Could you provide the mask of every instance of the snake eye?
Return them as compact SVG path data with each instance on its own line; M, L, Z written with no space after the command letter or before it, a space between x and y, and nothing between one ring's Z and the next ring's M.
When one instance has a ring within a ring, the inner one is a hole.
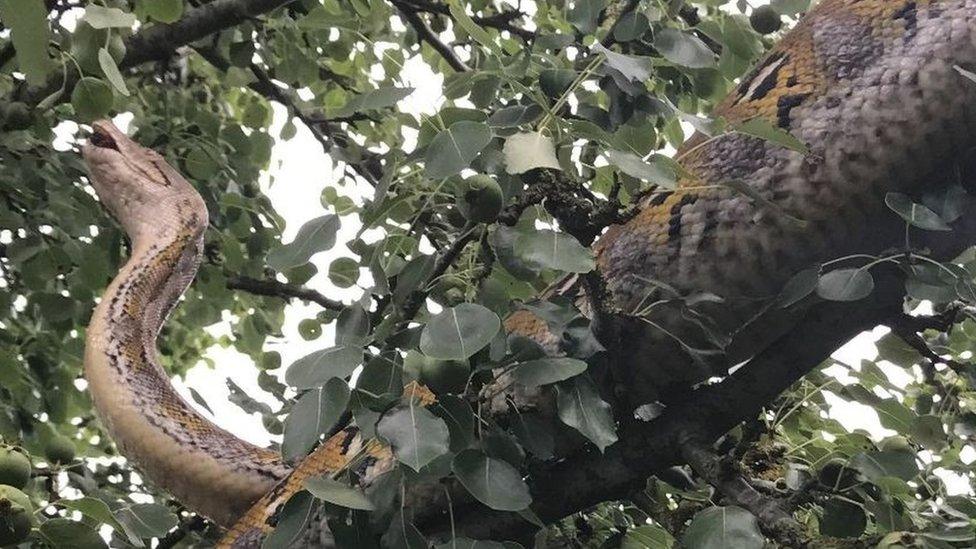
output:
M96 147L110 149L118 151L119 149L117 144L111 135L97 127L96 126L88 141L91 145Z

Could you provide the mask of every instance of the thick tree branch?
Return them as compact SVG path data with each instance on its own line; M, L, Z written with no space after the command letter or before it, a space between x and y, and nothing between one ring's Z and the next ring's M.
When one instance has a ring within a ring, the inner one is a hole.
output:
M285 283L272 279L261 280L243 276L234 276L227 279L226 286L229 289L241 290L252 294L289 299L295 298L316 303L324 308L337 311L341 311L344 307L343 303L331 299L312 289L297 285Z
M806 543L802 536L802 528L792 517L780 501L762 494L755 490L732 465L710 450L707 444L688 438L681 447L683 457L696 473L714 487L730 502L751 512L757 518L761 528L768 535L786 547L803 547Z
M171 24L156 24L142 29L131 36L125 41L126 55L119 64L120 69L130 68L150 61L162 60L171 56L179 48L209 35L237 25L248 19L274 10L291 2L293 0L215 0L204 5L189 10L182 19ZM60 101L68 97L79 76L73 67L69 66L66 81L60 72L51 77L44 86L29 90L25 99L31 104L35 104L61 89Z
M879 284L871 299L856 303L822 303L812 307L792 331L779 339L722 382L697 388L687 399L666 409L662 415L650 422L633 422L619 426L619 440L602 455L590 447L557 463L534 464L530 469L529 481L533 497L532 509L543 521L550 522L603 501L621 499L642 488L647 477L662 469L682 462L681 444L689 439L709 444L743 421L758 414L767 403L818 365L850 338L901 313L902 285L896 276L889 276ZM479 505L454 505L457 530L475 539L505 539L526 541L536 528L514 514L489 512ZM438 507L431 506L418 512L418 526L430 533L439 533Z

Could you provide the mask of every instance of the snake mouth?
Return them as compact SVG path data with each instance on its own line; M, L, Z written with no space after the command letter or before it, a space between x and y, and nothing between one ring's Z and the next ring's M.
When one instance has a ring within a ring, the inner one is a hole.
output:
M93 125L93 132L88 141L89 145L99 148L120 151L118 144L110 133L98 124Z

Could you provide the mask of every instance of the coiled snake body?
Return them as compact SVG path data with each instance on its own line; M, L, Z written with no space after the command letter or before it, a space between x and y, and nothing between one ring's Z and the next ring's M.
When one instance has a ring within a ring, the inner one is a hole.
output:
M715 113L734 123L759 117L793 134L810 148L807 155L746 135L731 133L711 138L695 135L678 154L689 174L675 192L650 198L632 221L612 228L597 244L598 266L616 311L643 314L652 322L636 322L600 337L621 339L611 347L627 349L612 374L646 402L665 387L689 385L709 374L660 329L675 317L644 309L658 297L660 281L683 295L707 291L744 304L732 312L748 316L756 299L773 295L793 273L811 264L851 253L876 253L899 242L904 228L882 203L886 192L898 191L916 195L945 185L952 165L976 146L976 84L962 74L976 65L976 0L885 1L875 0L824 0L759 63ZM284 482L291 471L274 452L245 443L203 418L176 394L155 358L155 339L166 316L195 273L207 220L206 208L197 192L155 153L138 145L104 121L83 150L98 195L132 239L132 256L99 302L88 329L85 368L95 406L124 455L138 464L151 479L193 509L232 529L224 543L244 547L260 539L279 505L301 487L301 478L341 468L365 444L352 429L323 444ZM505 328L545 340L546 324L528 313L515 313ZM375 455L364 482L393 466L387 449L375 444L366 449ZM754 199L718 184L739 180L756 195L776 205L776 211L756 207Z

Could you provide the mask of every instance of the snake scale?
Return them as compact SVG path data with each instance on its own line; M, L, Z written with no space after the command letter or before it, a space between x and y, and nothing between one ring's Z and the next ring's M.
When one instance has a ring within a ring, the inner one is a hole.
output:
M597 334L608 348L626 348L612 374L646 402L665 388L687 386L710 372L685 354L669 329L675 315L646 306L661 300L662 285L683 296L706 291L726 298L737 316L749 316L757 299L774 295L791 275L807 266L850 253L877 253L900 242L904 227L882 204L886 192L901 191L915 196L946 184L952 166L976 148L976 84L964 76L976 66L976 0L822 0L758 63L714 113L733 123L759 117L792 134L809 147L808 155L739 133L692 137L677 154L686 172L675 192L651 195L631 221L611 228L596 244L597 264L613 309L649 319ZM83 153L99 198L130 236L133 252L96 307L87 334L85 371L96 408L119 448L156 483L192 509L230 528L221 546L256 547L273 523L276 510L301 487L302 479L350 466L353 455L370 457L359 465L365 484L394 465L387 447L363 440L351 426L324 443L293 471L275 452L245 443L202 417L176 393L156 359L155 339L168 313L195 275L208 218L204 203L193 187L156 153L141 147L108 122L98 122ZM508 317L505 328L549 344L546 323L526 311ZM749 187L752 198L719 184L738 180ZM776 205L777 211L756 207L755 195Z

